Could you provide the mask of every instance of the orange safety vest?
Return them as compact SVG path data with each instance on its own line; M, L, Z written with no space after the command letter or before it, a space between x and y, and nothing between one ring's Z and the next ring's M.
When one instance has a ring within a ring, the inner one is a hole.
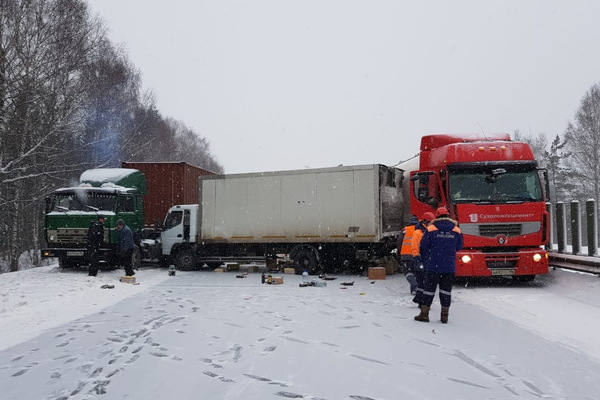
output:
M415 229L413 235L413 237L411 243L411 252L414 258L415 257L420 255L420 243L424 234L423 230L419 229Z
M411 243L415 228L415 226L413 225L408 225L410 226L406 226L403 230L404 235L403 238L401 245L400 254L403 255L410 255L412 254L411 249Z

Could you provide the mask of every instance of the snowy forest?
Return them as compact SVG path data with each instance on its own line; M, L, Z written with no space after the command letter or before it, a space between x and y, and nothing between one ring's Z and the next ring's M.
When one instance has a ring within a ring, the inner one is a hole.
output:
M580 105L573 118L567 125L564 132L554 134L553 138L548 133L524 134L516 130L512 136L513 140L528 142L531 146L540 167L547 168L552 174L557 197L552 201L584 200L591 198L598 200L600 196L600 83L595 83L582 97Z
M45 195L54 189L72 183L65 181L89 168L118 167L122 161L184 161L219 173L223 172L223 167L211 152L209 140L182 123L162 114L158 109L152 92L143 91L141 74L129 60L127 53L109 40L102 20L94 16L84 0L0 0L0 272L18 270L19 257L28 257L27 265L39 265L39 250L43 244L43 215ZM573 116L565 115L565 120L570 120L563 132L525 133L515 130L512 139L530 142L541 166L552 171L558 200L600 198L600 84L594 84L582 97L580 106Z
M70 183L65 181L87 169L101 167L119 167L122 161L183 161L217 172L222 172L223 168L211 152L208 140L180 122L163 115L157 108L152 93L142 91L141 74L129 60L126 53L109 41L103 21L93 16L86 2L77 0L0 0L0 260L1 271L18 269L18 257L25 255L32 258L27 264L36 265L43 236L44 196L52 190Z

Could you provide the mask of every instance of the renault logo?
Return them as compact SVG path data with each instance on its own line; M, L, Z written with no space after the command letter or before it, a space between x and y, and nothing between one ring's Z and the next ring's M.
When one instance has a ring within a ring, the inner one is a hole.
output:
M508 240L508 237L505 235L500 235L496 237L498 238L497 239L499 244L502 245L506 244Z

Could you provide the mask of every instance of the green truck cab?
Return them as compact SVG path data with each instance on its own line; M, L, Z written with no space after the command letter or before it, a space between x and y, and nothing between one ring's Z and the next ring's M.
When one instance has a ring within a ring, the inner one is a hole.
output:
M143 197L147 192L146 176L138 170L126 168L103 168L84 171L79 179L79 186L57 189L46 197L45 228L46 247L41 252L42 257L57 257L61 268L70 268L89 264L87 244L87 233L91 223L97 220L98 215L104 216L104 243L100 250L101 260L100 268L114 268L118 263L118 232L116 228L116 221L122 218L132 231L137 245L133 257L134 268L138 268L141 262L140 245L141 232L144 226L144 216Z

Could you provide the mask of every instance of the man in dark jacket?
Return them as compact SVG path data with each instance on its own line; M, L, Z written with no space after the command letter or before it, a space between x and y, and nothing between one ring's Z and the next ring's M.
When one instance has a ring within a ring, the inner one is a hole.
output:
M428 227L420 243L420 252L424 262L425 270L425 277L421 311L414 319L418 321L429 322L429 311L437 288L439 285L439 295L441 306L441 323L447 323L451 298L451 294L456 268L456 253L462 249L463 243L462 234L455 221L450 218L448 211L445 207L439 207L436 212L436 218Z
M133 234L129 227L125 225L125 223L122 219L118 219L116 227L119 232L119 251L122 265L124 266L126 276L131 276L135 275L132 265L132 258L134 247L134 241Z
M96 221L92 221L87 234L87 240L89 261L88 276L96 276L98 271L100 253L99 251L104 241L104 216L98 215Z

